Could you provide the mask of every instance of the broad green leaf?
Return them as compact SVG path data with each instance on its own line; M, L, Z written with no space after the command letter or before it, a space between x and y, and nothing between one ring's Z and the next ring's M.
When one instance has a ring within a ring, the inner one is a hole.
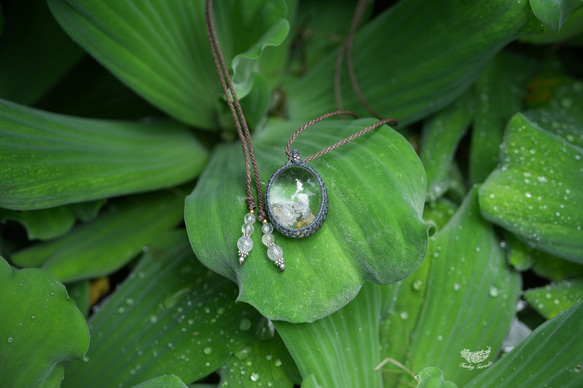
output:
M515 2L496 0L485 2L460 2L456 0L441 1L428 3L422 0L405 0L399 2L360 29L355 36L353 55L354 69L359 87L374 110L382 116L395 117L404 125L428 116L453 102L475 81L495 54L504 46L518 37L529 22L531 11L527 1ZM334 90L334 69L337 53L333 52L311 69L305 76L286 88L288 118L309 120L325 112L337 109ZM365 109L352 88L347 71L342 72L342 99L344 107L366 115Z
M221 101L222 91L211 53L205 26L204 12L205 2L184 0L167 2L120 2L116 0L49 0L49 6L62 27L86 50L121 80L145 99L171 116L185 123L208 129L216 129L217 113L223 110ZM227 63L232 61L233 77L239 98L243 98L251 89L253 80L250 76L260 65L262 51L268 46L277 46L283 42L289 29L289 22L285 19L287 10L284 1L248 1L243 8L238 1L216 3L214 7L214 19L221 47Z
M18 222L26 228L28 237L31 240L39 239L42 240L49 240L64 235L74 226L76 219L71 209L66 206L60 206L54 208L26 211L19 211L4 209L0 208L0 221L11 220Z
M166 375L151 379L143 383L134 386L131 388L189 388L179 377L175 376L166 376Z
M423 128L420 157L425 169L427 175L428 185L426 199L430 201L434 201L446 192L450 183L448 179L452 161L459 142L472 121L474 105L473 93L468 92L461 97L457 101L425 121Z
M4 259L0 256L0 314L1 318L0 331L0 385L13 388L46 387L58 387L63 377L64 369L62 361L69 360L81 360L89 346L89 332L85 320L73 301L68 297L65 287L53 276L45 271L38 269L13 270Z
M382 387L381 374L373 368L380 363L380 348L378 339L381 302L380 286L366 282L361 291L356 298L342 309L326 317L312 323L293 324L286 322L274 322L278 331L295 361L303 378L313 375L317 383L324 387Z
M477 100L475 118L472 134L470 154L470 180L474 183L482 183L497 166L500 146L503 140L505 127L508 121L515 113L523 108L526 94L526 86L534 74L536 67L531 59L509 51L501 51L490 63L476 83Z
M323 388L317 381L315 376L312 374L308 376L302 381L301 388Z
M445 381L443 376L443 372L439 368L431 367L427 367L420 372L417 376L419 382L418 383L417 388L457 388L457 385L450 381Z
M45 0L11 0L2 2L5 9L5 25L1 35L0 44L0 98L23 104L30 104L34 102L50 89L85 53L62 30L51 14Z
M235 304L236 288L231 282L205 269L193 255L189 247L184 231L161 235L159 241L153 243L129 276L89 320L92 341L85 363L72 364L67 367L67 379L63 381L63 387L107 387L131 386L164 374L173 374L185 381L196 381L221 367L229 358L231 354L252 341L260 317L255 310L244 304Z
M583 384L582 362L583 356L583 331L580 324L583 320L583 303L580 302L548 321L539 327L517 347L486 370L480 376L463 386L467 388L505 388L510 387L514 388L545 387L577 387Z
M583 299L583 279L573 279L573 280L554 283L538 288L526 290L524 293L525 298L531 306L547 319L552 318L576 303Z
M412 337L410 365L418 371L430 366L440 368L447 378L461 386L478 374L494 359L501 346L512 319L520 294L521 278L507 266L500 243L491 224L481 218L478 205L478 191L475 187L470 192L456 214L444 228L434 236L428 253L430 264L424 302ZM484 357L474 357L479 353Z
M61 239L35 245L13 255L11 260L18 266L41 266L64 282L96 277L111 273L120 268L137 255L156 236L176 226L183 217L184 194L172 191L164 191L128 197L112 206L111 210L91 222L78 227Z
M565 76L552 74L541 76L542 80L538 79L538 83L546 81L555 87L546 90L551 99L547 101L538 101L538 108L524 112L524 115L535 125L545 129L547 132L551 133L580 148L583 148L583 111L580 109L583 104L583 84L580 80Z
M531 268L536 259L537 253L533 248L524 243L513 234L511 233L507 233L505 242L507 259L508 263L514 268L519 271L525 271Z
M197 176L206 162L207 152L187 128L171 121L141 123L95 120L70 117L40 111L4 101L0 101L0 185L0 207L16 210L31 210L168 187L185 182Z
M532 246L569 260L582 263L583 256L583 182L580 177L583 172L583 150L537 127L522 114L516 114L508 124L505 139L500 158L502 163L488 178L480 190L480 206L482 214L485 218L507 229Z
M450 201L444 198L440 198L433 202L426 203L423 215L424 220L431 223L436 226L436 229L439 230L444 227L454 214L457 209L456 205Z
M539 20L554 31L559 31L568 18L572 11L583 4L582 0L529 0L530 4L534 13Z
M67 290L70 297L76 304L79 309L83 314L86 318L89 314L90 307L90 282L87 280L84 280L67 285Z
M144 117L158 117L164 114L148 103L120 81L104 67L90 56L85 56L66 76L38 101L33 105L38 109L68 115L103 119L130 120L140 119Z
M425 297L428 281L429 270L431 265L431 258L429 255L415 271L406 278L396 283L381 287L381 293L383 300L379 338L381 349L381 354L384 364L381 370L385 387L398 387L404 381L410 380L405 369L397 367L391 360L403 364L409 363L410 357L411 336L414 331ZM454 206L442 197L435 201L427 204L423 216L426 221L433 222L439 231L445 226L456 210ZM435 243L435 239L431 239L430 244Z
M303 3L297 8L296 27L299 31L296 41L290 54L291 70L301 75L311 68L328 54L338 48L349 31L350 25L355 12L356 2L331 2L323 0L313 0L308 3Z
M93 220L97 215L102 206L107 202L106 199L101 199L99 200L69 204L68 206L75 215L77 219L81 221L86 222Z
M579 277L583 277L583 264L573 262L561 259L553 255L540 251L536 251L536 257L532 268L533 272L539 276L553 281L557 281Z
M550 44L558 42L567 41L567 42L580 35L583 31L583 8L577 8L571 13L565 23L561 25L560 31L557 32L545 26L543 30L542 34L530 35L524 36L519 40L522 42L537 44Z
M19 211L4 209L0 208L0 221L11 220L16 221L23 225L26 229L29 241L37 239L44 240L48 240L59 237L67 233L74 225L77 219L84 221L88 221L96 217L98 211L105 202L105 200L99 200L95 201L78 203L60 206L52 208L26 211Z
M294 382L286 375L284 368L288 365L295 369L294 362L282 341L277 334L274 338L275 328L269 320L268 329L271 335L263 340L257 340L237 351L231 356L225 365L220 369L221 381L219 387L255 387L259 386L272 387L290 388L294 386ZM257 328L266 327L264 325Z
M418 266L426 253L428 225L421 218L425 194L425 175L419 159L407 141L390 128L383 126L374 133L358 139L310 163L328 184L329 212L325 224L316 234L305 239L286 238L276 233L274 242L282 247L287 269L281 274L266 255L266 248L262 245L260 227L252 236L255 246L242 267L238 263L236 242L240 238L245 210L245 174L240 144L224 145L217 147L208 167L190 196L186 199L185 220L192 247L196 255L206 266L238 283L240 291L238 300L250 303L269 319L296 322L313 321L337 310L353 299L365 280L381 283L391 283L404 278ZM286 162L284 149L287 139L303 122L273 121L253 140L262 182L266 182L275 170ZM375 122L366 118L362 120L320 122L312 127L295 141L294 145L307 157Z

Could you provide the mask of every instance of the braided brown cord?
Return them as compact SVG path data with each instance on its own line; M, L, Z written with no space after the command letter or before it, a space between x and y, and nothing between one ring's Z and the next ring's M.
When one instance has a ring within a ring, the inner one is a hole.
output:
M309 127L318 122L334 116L343 115L350 115L354 117L358 117L355 112L350 111L346 111L341 110L337 111L331 112L320 116L306 123L293 133L288 142L285 150L286 154L286 158L289 159L291 154L291 148L293 143L299 134Z
M207 32L212 54L225 96L235 124L242 146L245 159L247 202L249 211L255 209L256 205L252 192L251 175L251 167L252 165L257 194L257 201L259 206L257 218L260 222L266 219L266 215L265 208L258 169L253 147L250 132L245 117L238 99L217 37L212 15L213 0L206 0L205 9L205 17Z
M343 109L341 93L341 68L344 56L346 54L347 68L352 88L355 93L363 105L371 115L379 119L382 118L371 106L366 99L359 86L354 69L352 54L353 40L356 30L365 12L368 0L359 0L357 5L355 11L348 34L339 49L339 51L335 65L334 86L336 104L339 110Z
M399 123L395 118L389 118L381 120L346 138L310 156L303 159L304 162L309 162L341 146L346 144L367 133L383 125L387 124L395 126ZM356 113L349 111L337 111L335 112L328 113L310 121L298 129L291 137L286 147L286 155L289 160L292 145L297 136L311 125L330 117L338 115L351 115L356 117Z

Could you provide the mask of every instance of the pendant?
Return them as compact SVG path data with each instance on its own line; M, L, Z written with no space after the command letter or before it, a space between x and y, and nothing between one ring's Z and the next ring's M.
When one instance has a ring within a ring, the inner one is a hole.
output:
M324 183L317 171L301 160L299 149L293 149L289 161L274 173L267 184L266 195L266 210L273 227L286 237L301 238L312 235L324 224L328 211L328 194Z

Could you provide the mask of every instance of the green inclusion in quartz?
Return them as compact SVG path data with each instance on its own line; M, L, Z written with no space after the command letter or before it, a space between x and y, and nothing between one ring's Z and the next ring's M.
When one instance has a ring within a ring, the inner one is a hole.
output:
M313 222L318 214L322 205L321 187L314 175L308 170L302 167L290 166L282 171L274 180L272 184L269 201L269 205L273 214L279 223L291 229L299 229L307 226Z

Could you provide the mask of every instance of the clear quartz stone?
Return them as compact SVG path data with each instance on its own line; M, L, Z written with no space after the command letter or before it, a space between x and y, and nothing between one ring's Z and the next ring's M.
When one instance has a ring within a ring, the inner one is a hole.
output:
M247 213L244 218L244 222L247 224L251 224L255 223L256 217L255 219L255 215L251 213Z
M274 236L270 233L265 233L262 238L262 241L265 246L269 246L270 244L274 243Z
M245 252L249 252L252 250L253 246L253 240L248 236L243 236L237 241L237 246L239 250Z
M263 233L272 233L273 231L273 227L271 223L265 223L262 225L262 229Z
M273 261L277 261L277 260L282 258L283 256L283 251L281 247L275 244L268 247L267 252L268 258Z
M253 224L246 223L244 223L241 229L243 233L249 235L253 233L254 229L254 228Z

